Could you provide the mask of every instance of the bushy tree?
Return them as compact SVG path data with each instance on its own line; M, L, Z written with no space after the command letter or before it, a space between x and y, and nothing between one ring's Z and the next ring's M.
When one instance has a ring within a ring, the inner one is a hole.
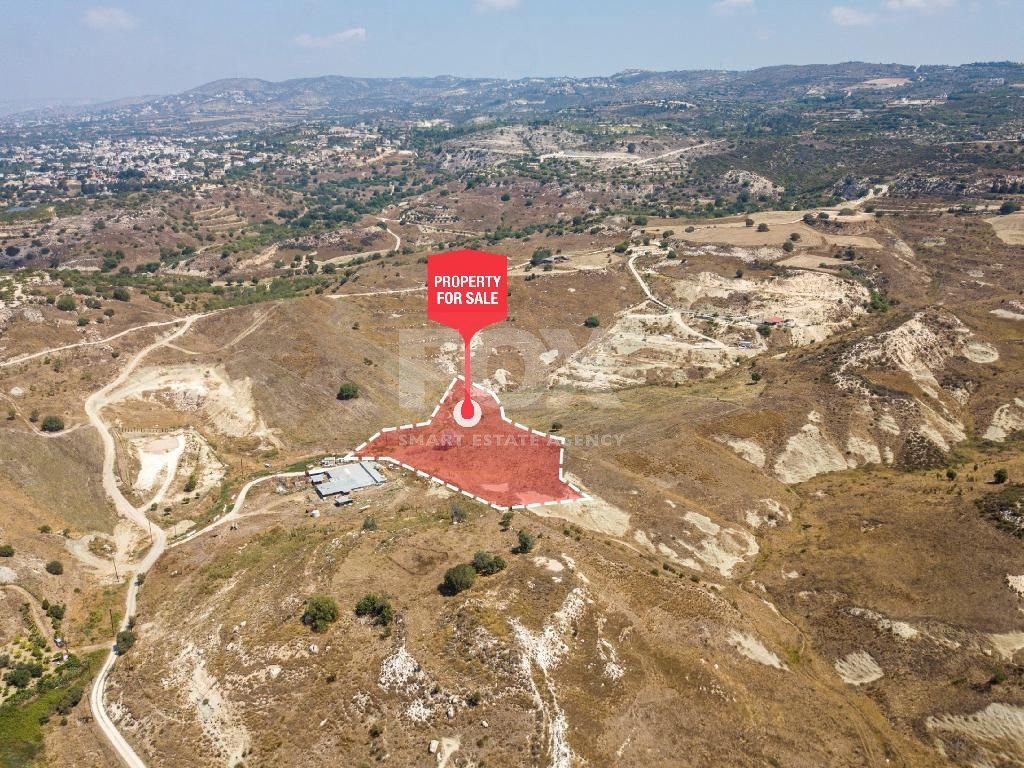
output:
M116 634L115 653L122 655L132 648L135 643L136 638L132 629L125 629Z
M536 544L536 536L525 529L523 529L518 532L518 552L523 554L531 552Z
M64 569L61 561L57 560L51 560L45 565L45 570L52 575L61 575Z
M385 626L390 625L394 618L394 610L387 595L375 593L369 593L358 601L355 608L356 616L371 616L374 624Z
M350 382L346 382L341 385L336 399L343 400L349 400L358 398L359 394L359 390L356 384Z
M322 632L338 618L338 606L332 597L324 595L317 595L308 600L302 618L302 622L311 627L314 632Z
M478 551L474 556L472 564L477 573L484 575L491 575L504 569L506 566L504 559L487 551Z
M41 425L41 429L46 432L59 432L63 430L65 425L63 420L61 417L53 415L48 415L43 418Z
M463 591L471 587L475 581L476 575L476 571L472 565L464 563L450 568L445 572L443 584L446 592L453 595Z

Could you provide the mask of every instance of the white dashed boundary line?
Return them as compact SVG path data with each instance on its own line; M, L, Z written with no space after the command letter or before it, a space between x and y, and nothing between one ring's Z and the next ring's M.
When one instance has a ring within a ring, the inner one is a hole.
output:
M389 456L357 456L356 454L384 433L400 431L429 426L440 411L441 406L449 397L457 384L464 381L464 377L456 375L426 421L394 427L385 427L359 445L342 459L347 462L364 461L374 461L391 464L412 472L418 476L431 480L447 488L499 511L532 509L567 503L592 500L590 496L566 479L564 471L565 438L536 430L508 418L497 394L482 385L472 385L491 396L497 405L501 419L507 423L526 432L555 441L559 444L558 480L580 495L577 499L564 499L513 505L499 505L443 479L425 472Z

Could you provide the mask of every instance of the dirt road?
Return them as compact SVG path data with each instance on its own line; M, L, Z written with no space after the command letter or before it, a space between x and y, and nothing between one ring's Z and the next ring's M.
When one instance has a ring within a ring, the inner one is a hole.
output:
M370 251L339 256L324 260L321 264L343 264L361 257L367 257L381 252L382 248ZM385 224L385 231L395 240L394 244L390 250L392 252L398 252L401 246L401 237L387 226L387 220L379 217L378 221Z
M91 346L107 343L128 334L142 329L162 327L188 321L188 318L178 318L170 321L156 321L132 327L100 340L80 342L47 349L37 352L23 355L4 361L0 361L0 367L6 367L58 352L85 346Z
M118 513L152 535L152 544L146 556L129 571L132 575L127 594L125 610L119 630L125 629L131 616L135 613L138 588L137 574L146 572L158 559L166 547L166 534L160 527L151 523L146 516L146 509L153 503L158 503L174 478L171 472L153 499L136 508L126 499L117 486L115 468L115 441L101 414L108 401L110 393L123 384L148 354L180 337L190 329L196 320L206 316L200 313L184 319L180 328L151 344L136 354L120 374L86 400L85 411L90 421L100 435L104 450L102 481L105 492L113 502ZM122 762L130 768L145 768L145 764L112 723L103 705L103 695L107 678L117 657L112 648L97 675L90 692L89 703L97 724Z

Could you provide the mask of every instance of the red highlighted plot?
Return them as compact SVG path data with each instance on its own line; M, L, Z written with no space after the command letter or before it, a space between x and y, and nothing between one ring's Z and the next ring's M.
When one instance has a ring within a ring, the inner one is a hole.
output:
M472 400L481 407L480 420L470 427L462 426L457 422L456 405L461 395L455 378L429 420L418 424L382 430L356 449L349 458L370 459L395 464L442 481L453 489L499 508L527 507L586 498L581 492L563 479L562 466L564 447L561 438L538 432L508 420L495 394L478 386L472 386Z

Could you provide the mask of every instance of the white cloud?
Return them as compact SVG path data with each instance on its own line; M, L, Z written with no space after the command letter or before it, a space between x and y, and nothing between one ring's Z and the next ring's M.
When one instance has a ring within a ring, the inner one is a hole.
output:
M875 23L876 17L874 14L846 6L834 6L830 12L830 16L833 23L839 26L865 26Z
M520 5L521 0L477 0L477 10L486 11L492 10L497 11L503 11L515 9Z
M715 13L724 14L730 14L741 10L754 9L755 0L715 0L712 4L712 9Z
M901 11L907 10L912 11L936 11L951 8L956 5L956 0L886 0L885 7L890 10Z
M86 10L83 17L86 25L93 29L100 30L131 30L137 26L135 18L122 8L111 6L94 6Z
M368 36L367 30L362 27L354 27L336 33L318 36L305 33L298 35L295 39L295 43L301 47L309 49L325 49L365 40Z

